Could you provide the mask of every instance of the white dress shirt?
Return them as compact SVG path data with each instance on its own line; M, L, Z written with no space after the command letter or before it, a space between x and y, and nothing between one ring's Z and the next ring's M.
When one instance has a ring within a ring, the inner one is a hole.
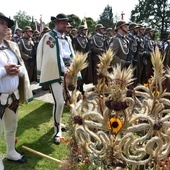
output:
M57 34L59 45L60 53L61 67L61 68L63 72L67 71L67 68L64 63L63 59L66 58L70 58L71 54L71 50L70 49L69 44L66 39L65 36L65 34L62 34L58 32L54 29L54 30Z
M25 71L24 67L20 66L20 70L19 75L7 75L7 73L4 67L7 63L13 63L18 64L18 60L16 55L9 49L4 49L6 50L0 50L0 93L5 93L9 94L17 90L18 89L19 81L19 76L23 76L24 75L26 70ZM0 45L0 47L4 46L4 47L6 46L4 42L3 41Z

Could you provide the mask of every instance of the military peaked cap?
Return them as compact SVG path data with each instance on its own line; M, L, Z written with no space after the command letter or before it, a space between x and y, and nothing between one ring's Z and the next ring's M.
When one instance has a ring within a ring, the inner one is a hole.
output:
M106 29L106 31L107 33L111 31L113 31L112 28L111 29L110 27Z
M71 34L75 33L74 32L74 31L77 32L77 30L78 29L74 28L71 30Z
M78 29L74 28L70 31L78 31L76 30Z
M23 30L23 32L29 31L33 32L32 28L29 26L25 26Z
M115 30L117 31L118 28L120 28L125 25L129 25L129 24L122 20L121 20L117 22L116 25Z
M51 20L52 22L59 21L66 21L71 22L71 21L65 14L61 13L59 14L55 17L51 16Z
M143 28L143 25L142 24L138 24L134 27L137 28Z
M9 29L10 28L14 25L14 21L9 18L7 18L4 14L0 12L0 19L5 20L8 24Z
M34 34L40 34L40 33L37 29L36 31L35 29Z
M21 31L22 33L22 29L21 28L17 28L16 31L17 33L17 31Z
M87 26L86 28L85 25L80 25L78 29L81 30L87 30Z
M98 24L95 26L95 30L101 29L105 29L105 28L102 24Z
M45 27L44 28L42 32L43 33L49 32L51 29L47 26Z
M67 25L68 28L73 28L73 27L69 22Z
M154 30L152 28L148 27L145 29L145 33L152 32Z
M133 30L137 25L136 23L132 22L129 24L129 30Z

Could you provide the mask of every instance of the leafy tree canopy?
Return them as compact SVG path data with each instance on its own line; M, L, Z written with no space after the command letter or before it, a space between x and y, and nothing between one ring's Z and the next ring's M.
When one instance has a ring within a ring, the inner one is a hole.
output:
M160 32L161 36L161 39L165 38L167 34L170 30L169 31L170 23L170 19L169 21L170 15L170 5L168 2L168 0L139 0L139 3L131 13L131 21L138 23L141 23L150 27L151 27Z
M114 25L113 20L114 22L113 16L112 7L108 5L104 8L104 10L102 14L101 14L99 19L98 22L99 23L106 27L107 28L111 27L111 29Z

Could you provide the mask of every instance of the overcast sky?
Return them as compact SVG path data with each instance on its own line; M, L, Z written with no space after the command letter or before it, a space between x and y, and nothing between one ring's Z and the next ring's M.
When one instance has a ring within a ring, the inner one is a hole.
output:
M41 1L43 0L9 0L7 1L2 1L1 4L1 12L12 19L13 19L14 14L15 16L19 10L24 11L25 11L27 15L32 16L36 19L39 20L41 15L42 15L42 21L46 23L50 22L50 20L51 16L55 16L60 13L65 13L66 15L73 14L77 15L81 20L85 17L90 17L95 21L99 19L99 15L103 12L105 7L108 5L112 7L114 17L116 15L121 16L121 12L125 13L124 17L125 21L129 21L131 10L133 10L136 4L138 4L138 0L47 0Z

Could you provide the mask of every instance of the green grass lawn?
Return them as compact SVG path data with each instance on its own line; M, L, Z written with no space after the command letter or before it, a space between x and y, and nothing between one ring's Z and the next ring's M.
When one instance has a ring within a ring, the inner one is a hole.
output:
M23 145L47 155L60 160L67 158L68 152L67 143L66 145L63 141L60 145L55 145L53 142L54 128L53 130L52 108L52 104L43 102L38 100L34 100L27 105L24 104L20 105L19 111L19 115L17 135L18 143L17 141L16 147L19 152L24 152L26 157L28 158L28 162L23 164L15 163L7 161L5 157L6 146L5 143L4 138L2 135L1 146L1 152L3 159L5 170L58 170L59 168L59 164L53 161L41 157L22 148ZM69 115L68 111L65 107L63 117L63 122L66 123L68 119ZM67 132L63 132L63 136L67 138Z

